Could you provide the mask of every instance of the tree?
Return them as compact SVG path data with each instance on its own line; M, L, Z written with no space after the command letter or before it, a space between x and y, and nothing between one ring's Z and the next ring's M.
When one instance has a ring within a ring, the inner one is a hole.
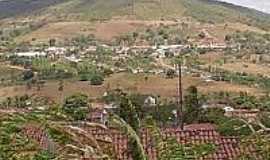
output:
M148 76L145 76L144 79L145 82L147 82L149 78Z
M138 115L135 107L132 103L130 99L125 95L121 95L119 109L119 116L124 120L137 132L139 132L140 124L139 116Z
M62 109L63 109L64 112L70 116L75 120L82 120L86 118L88 109L88 96L84 94L76 94L66 98Z
M198 36L202 39L206 37L206 34L204 32L200 32Z
M56 39L50 39L49 42L49 46L55 46L56 44Z
M147 160L147 156L144 150L143 145L141 142L138 132L129 124L123 119L120 117L116 115L112 115L111 117L110 115L110 120L109 122L116 126L123 132L128 136L128 143L129 151L131 152L132 158L132 159L137 160Z
M192 86L187 89L187 94L184 98L184 104L185 108L184 115L184 119L186 123L192 123L197 122L199 121L201 116L202 110L199 103L198 92L197 88L194 86Z
M174 78L174 77L176 73L174 72L176 71L172 69L168 69L166 72L166 78Z
M23 80L28 80L34 77L34 72L31 70L26 70L28 71L24 71L23 74Z

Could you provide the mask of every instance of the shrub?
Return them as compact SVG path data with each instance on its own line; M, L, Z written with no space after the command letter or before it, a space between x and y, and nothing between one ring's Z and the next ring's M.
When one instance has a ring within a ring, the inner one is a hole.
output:
M176 74L174 70L172 69L170 69L166 71L166 78L174 78Z
M93 85L102 85L104 80L103 76L99 75L100 74L97 74L93 75L90 79L90 84Z
M67 114L71 116L74 120L82 120L86 118L86 116L88 109L88 96L84 94L76 94L66 98L63 107L63 111Z
M81 74L80 77L80 81L88 81L89 80L89 76L86 74Z
M23 73L23 80L28 80L34 77L34 75L33 71L29 70L25 71Z

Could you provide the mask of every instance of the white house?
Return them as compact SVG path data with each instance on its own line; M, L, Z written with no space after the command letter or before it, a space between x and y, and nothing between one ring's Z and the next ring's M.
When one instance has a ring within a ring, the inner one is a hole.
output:
M157 105L157 101L155 97L149 96L145 99L144 103L145 105L152 106L156 106Z
M73 62L78 63L82 61L80 58L77 58L73 55L69 57L65 57L65 59L71 62Z
M48 55L44 52L35 52L29 51L31 52L23 52L13 53L17 56L22 57L40 57Z
M67 49L63 47L50 47L45 50L48 54L63 55L66 53Z

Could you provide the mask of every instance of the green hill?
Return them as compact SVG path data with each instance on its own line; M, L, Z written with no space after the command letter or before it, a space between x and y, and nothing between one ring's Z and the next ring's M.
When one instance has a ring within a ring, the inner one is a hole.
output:
M113 17L124 17L149 20L150 19L179 19L183 17L190 17L196 20L209 23L230 22L238 22L266 29L270 28L270 15L255 10L226 3L212 0L134 0L134 5L132 5L132 0L45 0L4 0L0 2L0 18L5 18L17 16L41 16L47 15L48 19L71 20L80 20L78 19L86 20L109 19Z

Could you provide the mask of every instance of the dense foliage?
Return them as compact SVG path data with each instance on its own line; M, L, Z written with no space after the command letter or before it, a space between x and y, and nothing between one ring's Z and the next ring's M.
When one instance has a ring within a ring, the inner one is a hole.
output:
M64 103L63 106L63 111L67 114L71 116L74 120L84 120L86 118L88 110L88 96L83 94L77 94L66 98Z

